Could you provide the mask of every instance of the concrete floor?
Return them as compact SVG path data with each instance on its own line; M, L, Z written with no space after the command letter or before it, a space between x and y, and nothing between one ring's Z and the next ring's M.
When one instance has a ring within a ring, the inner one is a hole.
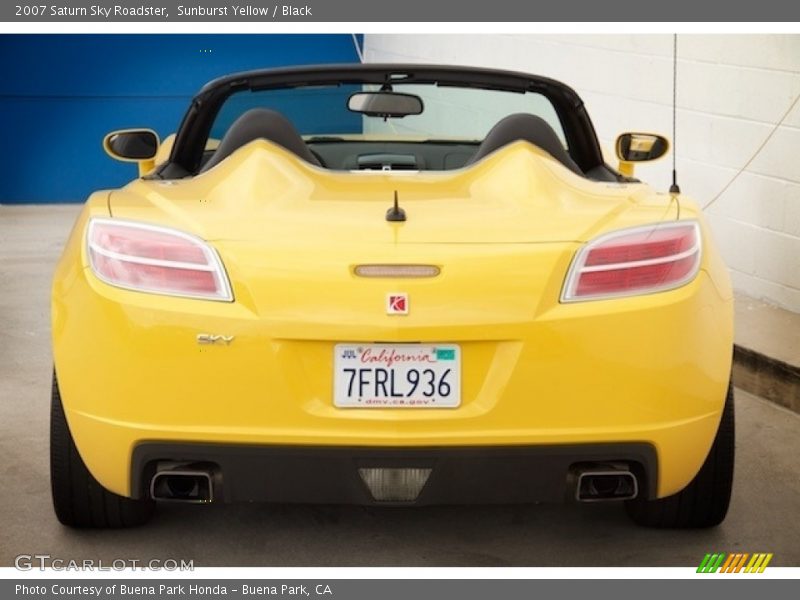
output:
M72 531L59 525L51 510L48 465L48 421L51 362L49 334L49 286L53 266L79 208L72 206L0 207L0 438L0 566L12 566L15 555L41 553L64 559L193 559L196 566L659 566L696 566L707 551L774 552L774 566L800 566L800 416L741 391L736 397L738 450L734 496L729 516L720 528L706 531L653 531L632 526L617 505L494 507L436 507L411 510L313 506L163 506L147 528L125 531Z

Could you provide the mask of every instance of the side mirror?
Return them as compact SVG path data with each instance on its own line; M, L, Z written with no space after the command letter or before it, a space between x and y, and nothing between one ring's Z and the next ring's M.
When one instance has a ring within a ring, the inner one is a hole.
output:
M411 94L383 91L375 92L355 92L348 99L347 108L352 112L360 113L368 116L388 118L400 118L410 115L418 115L422 113L424 108L422 99L418 96Z
M657 134L641 133L624 133L617 138L615 146L616 154L620 162L619 171L627 176L633 176L633 163L653 161L665 156L669 149L669 142L666 137Z
M154 167L154 160L159 150L159 139L157 134L149 129L130 129L111 132L103 138L103 147L107 154L113 158L125 162L135 162L139 164L140 175L146 173Z

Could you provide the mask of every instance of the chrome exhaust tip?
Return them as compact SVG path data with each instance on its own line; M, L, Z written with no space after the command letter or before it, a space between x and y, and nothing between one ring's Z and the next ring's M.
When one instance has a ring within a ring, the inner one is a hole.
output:
M586 470L578 473L576 489L576 500L583 502L618 500L627 500L635 498L638 494L638 480L629 470Z
M204 504L213 502L213 476L211 472L203 470L185 469L160 470L153 476L150 486L150 495L153 500Z

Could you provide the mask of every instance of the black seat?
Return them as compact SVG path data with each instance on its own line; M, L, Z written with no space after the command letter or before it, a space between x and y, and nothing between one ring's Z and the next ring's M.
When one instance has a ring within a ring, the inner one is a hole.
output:
M206 171L218 164L242 146L256 139L265 139L282 147L309 163L317 166L321 166L319 162L309 149L298 132L289 120L279 112L270 109L260 108L255 108L244 113L230 126L213 155L200 171Z
M542 118L531 114L523 113L517 113L505 117L493 126L480 145L475 155L466 164L472 164L498 149L515 141L524 140L540 148L545 151L562 164L578 175L583 175L581 170L568 154L558 136L549 124Z

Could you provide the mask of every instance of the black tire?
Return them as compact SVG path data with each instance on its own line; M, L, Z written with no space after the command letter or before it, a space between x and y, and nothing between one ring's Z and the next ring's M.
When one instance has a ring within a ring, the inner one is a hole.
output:
M733 387L729 385L721 420L714 442L703 465L698 473L688 486L678 493L665 498L650 501L638 498L626 502L626 512L636 524L649 527L662 528L705 528L717 526L723 521L728 511L733 481L735 446L735 434Z
M121 528L142 525L150 519L154 510L154 503L151 499L135 500L117 495L103 488L90 473L79 454L72 438L64 413L56 376L54 372L52 387L50 443L50 463L52 496L55 513L59 521L65 525L78 528Z

